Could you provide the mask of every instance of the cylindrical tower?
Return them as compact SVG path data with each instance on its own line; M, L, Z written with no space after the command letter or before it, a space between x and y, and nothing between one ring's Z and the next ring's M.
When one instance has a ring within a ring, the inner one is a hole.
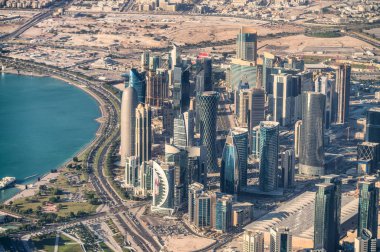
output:
M123 91L121 109L121 145L120 149L121 161L120 165L125 167L126 157L135 155L135 110L137 106L138 100L136 89L132 87L128 87Z
M325 171L324 166L324 126L325 104L326 99L324 94L316 92L304 92L302 95L302 119L300 143L299 164L299 170L301 174L316 176L324 175Z
M200 134L201 144L206 147L206 166L207 172L213 171L217 171L217 163L216 146L217 124L217 113L219 97L219 93L212 91L208 91L202 93L198 98L199 104L197 104L199 113L199 118Z

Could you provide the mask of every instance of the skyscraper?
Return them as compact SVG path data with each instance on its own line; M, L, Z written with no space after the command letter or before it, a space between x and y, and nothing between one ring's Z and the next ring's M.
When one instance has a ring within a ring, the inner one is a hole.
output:
M215 220L215 230L219 231L220 232L229 232L232 227L232 197L231 195L227 195L223 194L225 195L220 195L220 197L217 196L216 199Z
M254 158L257 159L259 159L260 155L260 125L253 127L251 133L251 153L252 153Z
M188 153L188 176L187 180L189 184L196 182L198 182L204 185L206 185L207 179L207 172L205 166L205 147L203 146L193 146L186 148L186 149Z
M235 128L230 130L229 134L227 137L222 156L221 176L221 192L231 194L236 194L240 192L241 188L247 186L247 170L248 148L248 130L243 128Z
M347 64L342 64L344 65L339 65L336 72L336 92L338 96L337 117L337 123L342 124L348 122L349 116L349 112L350 90L350 84L351 66Z
M181 114L176 118L174 120L174 129L173 144L178 147L183 149L189 146L193 146L194 132L194 111L190 110Z
M257 32L255 29L248 27L241 27L240 32L237 36L237 50L236 55L238 59L241 59L256 62L257 58Z
M121 133L120 146L121 144L120 151L121 158L120 165L125 166L126 161L126 157L135 155L135 110L137 106L137 94L136 90L132 87L128 87L123 91L121 107L121 120L120 129Z
M197 105L199 113L199 117L200 135L201 145L206 146L206 166L207 172L217 171L217 158L216 147L217 113L219 97L219 92L207 91L198 96L198 101Z
M133 68L130 70L129 77L129 87L132 87L136 89L138 99L138 103L145 103L146 87L145 73L140 73L137 71L138 70Z
M201 192L203 193L197 195L195 199L195 208L194 225L199 228L203 229L204 228L211 228L212 224L211 207L211 195L205 192Z
M374 237L372 238L377 238L378 224L379 188L377 188L374 181L361 181L358 183L359 187L359 198L358 221L358 238L362 234L363 229L368 229Z
M245 86L249 88L260 88L260 86L258 82L257 81L257 74L258 68L255 62L239 59L232 59L231 65L230 76L230 85L232 89L232 90L239 91L240 87L241 86Z
M171 163L163 163L159 164L153 161L153 194L152 207L152 211L162 211L172 213L174 210L174 182L175 174L174 176L175 168Z
M324 249L327 251L338 251L339 239L337 241L336 237L340 234L336 234L337 226L341 224L337 222L336 217L336 213L337 209L334 208L335 204L335 193L334 184L329 183L316 184L317 190L315 204L314 227L314 249Z
M294 185L295 169L295 158L294 151L292 150L287 150L281 153L281 186L284 188L292 187Z
M264 252L264 234L261 232L255 232L245 230L243 237L243 252Z
M126 158L125 175L125 183L127 187L135 187L139 186L139 166L140 168L139 160L137 156L130 156Z
M146 104L150 105L151 106L159 107L163 106L164 99L165 100L168 96L168 89L167 70L163 69L158 69L155 71L149 71L146 77L146 81L147 85L146 90Z
M252 128L259 125L261 121L264 121L265 117L265 92L263 89L259 88L254 88L250 90L252 94L249 107L250 109L250 122L249 129L252 130Z
M212 60L211 58L203 57L205 58L201 58L197 59L196 64L196 93L198 96L201 92L208 91L212 91L213 89L212 74Z
M304 92L302 95L302 115L301 136L299 158L299 169L301 174L315 176L319 176L325 174L324 163L324 127L325 105L325 95L314 92Z
M274 66L276 60L276 56L272 54L265 52L264 51L263 64L263 68L262 85L267 95L269 94L273 94L273 79L272 81L273 76L271 74L271 70Z
M370 169L371 170L358 170L359 173L362 173L369 174L376 171L378 169L379 155L380 144L379 143L367 142L362 142L357 145L357 160L360 161L365 161L369 163Z
M376 107L368 109L367 114L367 119L366 140L368 142L380 143L380 108Z
M260 169L259 178L259 184L261 191L268 192L276 190L278 187L277 173L278 167L278 152L279 144L278 140L279 134L279 123L270 121L264 121L260 123L260 150L259 171Z
M275 229L270 228L270 252L292 252L292 235L288 227L280 227Z
M197 214L195 211L196 200L198 196L199 195L203 193L204 188L203 184L196 182L191 184L190 183L188 190L189 190L188 195L188 209L189 221L190 223L194 223L196 214Z
M172 68L180 66L181 61L181 57L180 56L181 52L177 45L173 43L173 47L171 53L171 68L174 69Z
M136 137L135 144L135 155L139 157L140 164L145 161L149 161L151 158L152 139L151 116L151 109L149 105L139 104L136 110L136 123L135 127L136 131L135 136Z

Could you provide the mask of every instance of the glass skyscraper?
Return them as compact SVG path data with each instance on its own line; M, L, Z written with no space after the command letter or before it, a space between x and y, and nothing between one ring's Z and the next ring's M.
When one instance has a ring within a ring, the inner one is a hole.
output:
M248 27L241 27L240 32L237 36L237 41L236 39L237 46L237 50L236 55L238 59L241 59L256 62L257 58L257 32L255 29Z
M341 225L336 218L336 213L337 209L335 208L336 204L335 197L335 189L334 184L328 183L316 184L317 188L315 203L314 228L314 249L329 251L338 251L339 239L337 240L338 235L340 235L335 232L338 230L337 225Z
M248 130L243 128L236 128L232 129L227 137L222 156L221 179L221 192L231 194L236 194L240 192L241 188L247 186L247 170L248 148Z
M359 237L363 229L368 229L372 234L375 239L377 237L378 225L378 216L379 188L376 187L375 182L371 181L362 181L358 183L359 187L359 198L358 221L358 230L357 232Z
M367 112L367 123L366 136L366 140L367 142L371 142L380 143L380 108L369 108Z
M199 113L199 119L200 135L201 145L206 146L206 159L205 161L207 172L213 171L217 171L217 159L216 146L217 124L217 113L219 97L219 92L207 91L198 96L198 101L197 105Z
M220 197L216 197L215 222L215 229L218 231L223 232L227 232L231 229L232 225L232 196L230 195L220 195Z
M268 192L276 190L278 187L277 173L278 169L278 164L279 134L279 123L270 121L264 121L260 123L260 146L259 167L260 171L259 176L259 184L261 191Z
M347 64L345 64L338 66L336 73L336 92L338 96L337 117L337 121L335 122L342 124L348 122L349 116L349 111L350 89L350 84L351 66Z
M145 103L146 82L145 77L145 73L139 73L137 69L133 68L130 70L129 79L129 86L135 88L136 92L137 90L138 103Z
M302 119L300 143L299 162L299 169L301 174L316 176L324 175L325 171L324 166L324 127L325 125L324 121L325 115L325 94L314 92L304 92L302 95Z
M152 211L169 211L171 214L174 210L174 190L175 168L172 164L168 163L163 163L159 164L153 161L153 192Z
M292 235L288 227L280 227L275 229L270 228L270 252L292 252Z

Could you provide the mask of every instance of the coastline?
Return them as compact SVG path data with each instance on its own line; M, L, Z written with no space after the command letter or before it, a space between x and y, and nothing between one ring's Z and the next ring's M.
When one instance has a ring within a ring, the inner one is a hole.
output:
M92 146L99 136L104 124L105 111L103 107L104 105L102 101L93 93L84 86L60 77L53 75L46 75L38 73L27 71L25 69L21 69L17 70L13 68L6 68L1 71L2 74L11 74L28 76L35 77L48 77L58 79L64 82L69 85L72 85L82 90L91 96L98 103L99 109L101 113L101 117L94 119L99 123L99 127L95 133L95 137L88 143L86 144L71 157L70 157L60 165L57 167L49 169L51 170L45 173L40 176L36 176L36 181L29 184L27 189L22 189L8 199L2 201L1 204L9 204L9 202L20 198L29 197L35 195L38 191L40 185L44 185L48 184L50 180L57 177L62 173L62 169L68 165L72 160L73 157L81 155L84 153ZM54 168L58 172L51 172ZM38 182L38 177L40 179Z

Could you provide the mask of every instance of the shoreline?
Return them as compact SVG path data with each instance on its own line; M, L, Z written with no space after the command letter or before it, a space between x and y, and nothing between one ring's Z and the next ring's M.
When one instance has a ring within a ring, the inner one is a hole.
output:
M48 77L57 79L65 82L66 84L74 86L82 90L93 98L98 104L101 116L94 120L100 124L96 132L94 138L90 142L86 144L76 152L73 156L69 158L56 168L51 168L49 172L44 173L40 176L37 175L35 181L29 184L27 189L23 189L19 191L8 199L2 200L0 203L3 204L9 204L9 202L21 198L33 196L37 192L40 185L48 184L50 179L58 177L61 173L63 168L64 168L71 162L73 157L81 155L86 152L89 148L97 139L103 126L105 114L103 106L104 106L103 102L95 95L91 92L84 86L54 75L46 75L28 71L24 69L17 70L13 68L6 68L0 72L3 74L11 74L27 76L34 77ZM53 169L57 170L57 172L52 172ZM40 179L38 182L38 177Z

